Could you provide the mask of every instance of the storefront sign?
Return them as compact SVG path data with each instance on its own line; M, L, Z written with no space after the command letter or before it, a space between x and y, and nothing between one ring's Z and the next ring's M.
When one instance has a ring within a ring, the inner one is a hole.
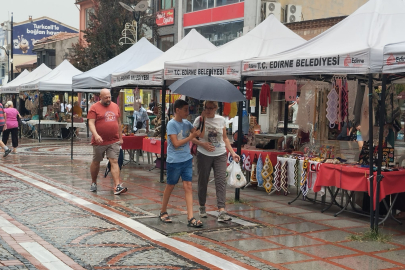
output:
M174 9L169 9L171 10L167 10L159 11L156 15L156 24L159 26L165 26L174 24Z
M237 63L229 65L223 66L225 65L219 65L213 66L213 64L207 63L199 63L195 64L190 64L190 67L179 66L175 66L170 64L165 64L164 78L168 80L173 79L179 79L184 77L193 75L198 76L206 76L210 75L232 81L240 81L241 75L240 65Z
M134 98L133 89L124 89L125 92L124 97L125 102L124 103L124 110L127 111L131 111L135 110L133 108Z
M18 54L37 55L32 50L36 42L43 38L55 35L62 32L73 33L79 33L73 29L47 19L35 21L32 23L29 22L24 24L13 26L13 38L14 54Z

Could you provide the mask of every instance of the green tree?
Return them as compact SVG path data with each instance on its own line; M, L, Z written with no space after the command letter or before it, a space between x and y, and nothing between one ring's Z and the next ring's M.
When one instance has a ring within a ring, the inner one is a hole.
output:
M94 12L90 16L89 25L87 29L83 31L84 35L84 40L74 44L70 54L71 63L77 68L83 71L86 71L106 62L129 48L130 44L119 45L119 41L122 36L122 31L127 23L132 23L133 19L133 14L122 7L119 2L132 6L136 5L140 0L93 0L94 6ZM152 37L148 40L153 43L157 37L157 26L155 20L156 16L147 14L143 12L138 23L138 40L144 36L146 29L152 30Z

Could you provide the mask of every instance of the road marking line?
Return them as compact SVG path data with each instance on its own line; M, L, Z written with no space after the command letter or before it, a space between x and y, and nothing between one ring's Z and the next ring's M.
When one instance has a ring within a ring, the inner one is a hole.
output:
M65 264L59 259L41 245L35 242L21 242L23 243L18 243L34 257L43 265L47 268L51 270L73 270L73 269Z
M178 249L209 264L213 265L221 269L231 270L229 269L241 270L245 268L202 250L185 243L165 236L146 226L139 222L121 215L85 200L42 182L30 178L10 169L2 167L0 170L9 174L19 179L23 180L59 196L76 203L115 220L135 230L151 239L173 247Z
M17 234L25 234L25 232L20 229L16 226L4 218L0 216L0 229L1 229L6 232L6 233L10 235Z

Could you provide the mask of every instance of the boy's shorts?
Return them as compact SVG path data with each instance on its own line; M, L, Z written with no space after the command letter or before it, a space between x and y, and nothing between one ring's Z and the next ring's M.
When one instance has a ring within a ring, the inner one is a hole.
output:
M168 163L166 164L167 168L167 184L171 185L175 185L178 183L180 176L182 179L182 181L192 181L192 158L184 162L174 163Z

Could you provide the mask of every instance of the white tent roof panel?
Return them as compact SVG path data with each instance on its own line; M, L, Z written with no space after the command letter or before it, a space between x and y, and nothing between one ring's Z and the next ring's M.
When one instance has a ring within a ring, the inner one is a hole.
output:
M384 50L383 73L405 73L405 42L398 42L400 43L391 44L384 46Z
M30 73L29 71L25 69L22 73L21 73L15 78L12 81L1 87L0 88L0 93L3 94L18 93L17 89L15 88L20 84L19 82L26 76Z
M163 85L163 77L164 63L167 61L173 61L185 59L206 53L215 50L216 46L214 45L200 34L194 29L192 29L189 34L163 54L150 62L138 68L122 73L116 73L112 75L113 87L133 84L138 85Z
M22 80L18 82L18 85L9 87L10 88L15 92L20 92L18 91L22 90L20 86L24 84L29 83L43 77L44 76L51 72L52 70L43 63L44 64L42 64L30 73L23 78L22 79Z
M76 75L83 73L74 67L68 60L64 60L63 62L48 74L36 80L29 83L24 84L20 86L20 90L30 90L51 91L60 91L67 92L72 90L72 77Z
M403 41L404 32L401 26L405 25L405 0L391 0L387 1L379 0L369 0L369 1L345 19L333 27L304 44L290 50L274 55L249 59L242 63L249 68L243 71L244 76L277 76L323 74L356 74L379 73L382 71L383 56L383 48L386 44Z
M242 60L254 57L278 53L287 49L292 48L305 43L305 40L296 34L278 21L274 15L271 15L260 24L245 35L234 40L219 47L214 51L195 57L183 60L170 62L165 62L165 71L164 75L165 79L178 79L190 75L208 75L210 70L213 76L217 76L228 80L239 81L241 77L242 65Z
M111 74L125 72L129 70L137 68L151 61L157 57L163 54L163 52L150 43L146 38L143 38L122 53L106 62L88 71L73 77L73 89L83 92L81 89L104 88L111 88Z

